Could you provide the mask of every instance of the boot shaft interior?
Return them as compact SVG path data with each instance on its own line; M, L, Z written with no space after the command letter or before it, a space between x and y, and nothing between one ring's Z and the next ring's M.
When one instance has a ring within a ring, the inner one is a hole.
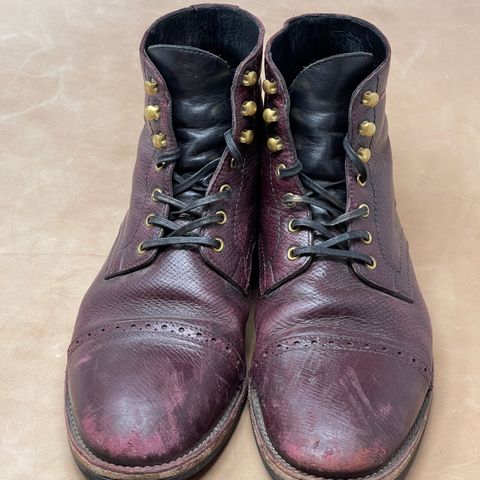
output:
M337 55L360 52L369 53L374 56L373 70L387 58L388 42L379 31L374 27L355 18L331 15L316 15L305 17L300 17L293 20L274 38L271 44L271 57L283 76L288 87L298 74L306 67L319 60Z
M221 58L232 67L236 67L253 49L257 44L260 33L260 29L258 24L251 15L244 11L233 7L223 6L211 6L207 5L178 12L163 19L154 26L147 36L146 49L152 45L162 44L194 47L211 53Z

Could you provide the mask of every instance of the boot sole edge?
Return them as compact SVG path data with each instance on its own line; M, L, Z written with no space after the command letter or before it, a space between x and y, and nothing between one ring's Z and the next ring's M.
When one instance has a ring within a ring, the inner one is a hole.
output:
M258 397L254 388L250 383L249 392L249 407L251 420L255 438L261 458L271 477L275 480L338 480L343 477L332 478L328 477L321 477L301 471L289 463L276 451L267 434L265 427ZM422 408L405 440L389 462L380 467L377 471L364 476L349 477L350 480L399 480L403 479L415 457L425 430L431 406L433 392L431 387L427 394Z

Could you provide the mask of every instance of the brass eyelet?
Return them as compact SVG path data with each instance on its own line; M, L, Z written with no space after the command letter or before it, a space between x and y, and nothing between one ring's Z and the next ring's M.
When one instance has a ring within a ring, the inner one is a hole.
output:
M151 213L153 214L150 214L146 217L145 222L146 226L148 227L152 227L153 225L150 221L151 218L155 217L155 214Z
M241 110L241 114L246 117L250 117L255 115L257 111L257 106L255 102L256 101L245 101L242 105Z
M375 135L376 131L376 127L375 123L368 121L364 121L360 124L359 129L359 134L362 136L368 137L372 137Z
M221 225L222 225L226 223L227 221L227 215L225 211L221 210L220 210L216 212L215 211L216 215L222 216L222 219L216 222Z
M258 76L256 72L254 71L246 71L243 76L242 83L244 86L248 87L252 87L256 85L258 80Z
M144 118L150 121L154 121L159 120L160 116L160 107L157 105L146 105L144 112Z
M162 189L158 188L155 188L152 193L151 196L154 201L158 201L155 196L155 193L163 194Z
M217 253L220 253L224 248L224 242L220 237L219 239L218 237L214 239L218 242L218 247L213 247L213 251Z
M155 166L155 170L158 171L162 171L165 166L165 162L161 162L163 163L157 164Z
M295 219L291 219L288 223L288 225L287 227L289 232L293 233L297 233L299 232L299 228L297 227L293 227L293 223Z
M137 247L137 253L140 255L142 255L146 253L146 251L143 247L143 243L140 243Z
M159 133L157 134L153 134L151 138L153 144L156 149L161 149L166 147L167 145L167 139L165 134L163 133Z
M158 83L153 79L149 80L151 81L145 81L144 84L144 89L146 94L151 95L156 95L158 92Z
M285 199L289 198L291 196L295 196L293 193L289 192L283 196L284 205L285 204L288 208L292 208L295 206L295 202L291 201L290 202Z
M364 164L368 163L371 157L371 150L368 148L361 147L357 150L357 154L359 158Z
M278 122L279 118L278 111L276 108L265 108L262 116L265 123L268 124Z
M274 153L283 150L283 144L280 137L278 136L274 136L276 137L271 137L267 139L267 147L270 152Z
M299 256L293 253L296 248L298 248L295 246L291 246L287 251L287 256L288 260L293 261L299 258Z
M370 270L374 270L377 266L377 265L376 261L374 257L370 257L371 259L371 263L369 264L368 262L366 265Z
M239 141L243 144L249 145L253 142L254 138L254 131L252 130L242 130L240 133Z
M363 105L368 107L373 108L378 104L379 99L379 95L377 92L367 91L363 93L362 99L362 103Z
M371 233L367 231L368 237L367 239L362 238L362 242L367 245L371 244L373 240L372 234Z
M282 163L280 164L279 164L276 170L276 174L279 178L281 174L280 175L281 170L287 169L286 168L286 166Z
M231 190L231 186L228 184L224 184L219 188L219 192L222 192Z
M231 158L229 164L229 165L232 170L235 170L239 169L239 166L236 159L235 158Z
M265 93L271 95L276 94L277 90L277 86L275 81L272 80L272 81L265 79L263 82L262 86Z
M369 216L370 210L368 205L364 203L362 204L360 204L358 208L360 209L362 208L366 208L366 213L361 216L365 218Z
M366 180L363 180L362 178L362 174L359 173L356 177L357 184L362 188L366 186Z

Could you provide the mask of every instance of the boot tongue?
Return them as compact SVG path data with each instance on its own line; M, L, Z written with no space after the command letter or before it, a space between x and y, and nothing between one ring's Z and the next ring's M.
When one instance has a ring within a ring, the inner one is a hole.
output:
M219 57L209 52L194 47L158 44L148 47L148 54L164 79L172 99L172 123L181 152L181 157L176 164L176 171L181 174L198 170L210 161L220 157L225 147L224 134L231 126L230 92L235 70Z
M290 123L298 158L303 164L303 172L313 179L329 182L343 181L345 177L345 152L343 148L343 140L348 128L348 111L352 93L359 84L373 69L374 58L372 54L361 52L331 56L315 62L303 70L292 83L290 87L291 108L290 115ZM342 192L335 192L340 196L345 196L343 185Z

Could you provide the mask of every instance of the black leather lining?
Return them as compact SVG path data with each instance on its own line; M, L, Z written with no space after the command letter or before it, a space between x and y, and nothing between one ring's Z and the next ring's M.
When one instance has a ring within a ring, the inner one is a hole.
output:
M172 99L172 121L177 141L181 150L181 158L176 162L178 172L196 171L210 161L220 157L225 147L224 134L231 126L231 115L230 92L235 71L223 60L214 54L191 46L161 45L148 46L148 54L159 70L165 81Z
M373 69L386 58L387 53L382 39L368 26L362 24L359 20L346 17L318 16L304 17L291 21L283 32L275 38L271 50L272 58L282 74L288 86L303 69L318 60L340 54L359 52L371 53L374 57Z
M192 8L171 16L156 24L147 38L146 47L157 44L186 45L208 51L222 58L232 67L236 67L252 50L258 42L259 28L251 18L239 10L218 6L210 6L199 8Z
M291 102L290 119L290 125L297 152L297 156L303 165L303 172L313 178L330 182L337 182L343 180L345 176L345 151L343 147L343 140L348 128L348 110L352 93L357 86L372 70L373 56L369 53L359 52L337 55L319 60L306 68L295 78L290 87ZM340 189L342 193L340 198L344 197L344 184Z

